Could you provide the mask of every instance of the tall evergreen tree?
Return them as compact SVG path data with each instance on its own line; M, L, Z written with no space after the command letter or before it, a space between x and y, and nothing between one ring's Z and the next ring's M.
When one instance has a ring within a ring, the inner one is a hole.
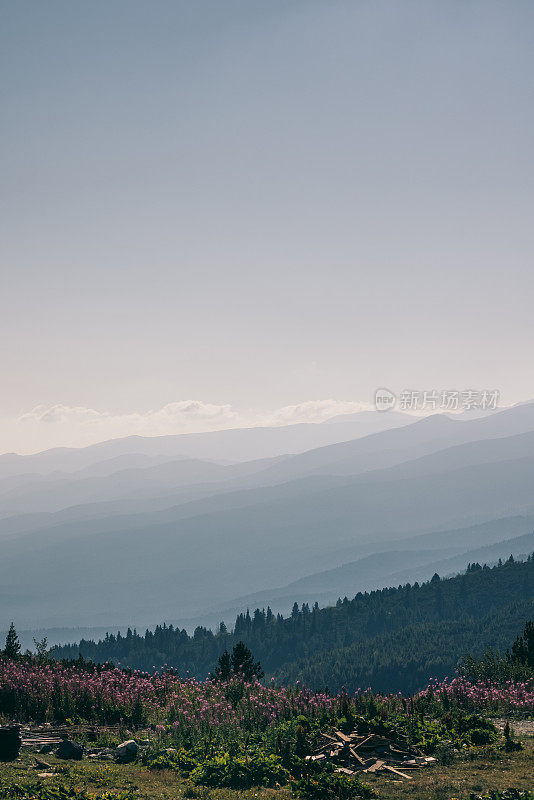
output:
M229 652L226 649L219 658L216 670L216 677L222 680L228 680L232 672L231 659Z
M510 657L511 660L517 662L534 669L534 621L527 621L522 636L518 636L512 646L512 651Z
M246 680L250 681L254 677L260 679L265 675L259 661L255 661L251 652L241 640L234 646L231 657L231 666L234 673L242 676Z
M13 621L6 637L5 647L3 653L4 656L9 659L16 659L20 655L21 647L19 639L14 626Z

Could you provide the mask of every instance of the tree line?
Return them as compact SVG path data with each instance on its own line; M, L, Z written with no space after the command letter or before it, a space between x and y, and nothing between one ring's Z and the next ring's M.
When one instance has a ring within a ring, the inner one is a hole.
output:
M505 648L532 615L534 592L534 555L523 561L510 560L492 567L471 563L464 574L445 579L436 575L429 581L356 594L353 599L340 598L334 606L325 608L305 603L300 607L295 603L289 616L274 614L269 607L239 614L232 631L222 622L215 632L199 625L190 636L186 630L163 624L142 634L129 628L126 634L108 634L100 641L85 640L53 649L52 656L57 659L82 657L101 663L109 661L148 671L164 665L178 669L181 674L204 678L213 671L221 655L242 641L259 659L267 676L290 682L301 680L314 689L327 687L332 690L372 687L382 691L415 691L431 677L442 678L451 673L465 652L480 653L487 647Z

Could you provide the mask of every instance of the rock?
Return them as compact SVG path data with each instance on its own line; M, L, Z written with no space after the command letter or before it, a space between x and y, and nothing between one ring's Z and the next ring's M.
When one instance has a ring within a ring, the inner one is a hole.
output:
M54 749L55 745L53 744L44 744L39 748L38 752L41 754L46 754L51 753Z
M82 760L84 749L82 744L66 739L59 744L56 754L57 757L65 759L78 760Z
M133 761L137 758L139 749L137 743L133 740L127 740L119 745L116 749L115 754L116 760L120 763L127 763Z
M10 726L0 728L0 761L11 761L16 759L19 753L22 743L22 739L20 733L20 725L12 725Z

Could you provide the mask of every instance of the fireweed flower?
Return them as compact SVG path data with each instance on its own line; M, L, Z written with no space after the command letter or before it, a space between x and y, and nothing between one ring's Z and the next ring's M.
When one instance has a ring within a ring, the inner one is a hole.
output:
M134 724L151 721L156 722L156 733L162 734L165 729L163 722L181 730L202 735L209 729L267 729L299 715L315 718L338 713L342 698L349 699L345 692L334 696L311 691L302 686L277 688L272 679L266 688L256 679L245 683L235 675L227 681L199 681L188 675L183 679L173 669L149 674L138 671L124 672L110 664L88 671L51 661L45 664L29 661L8 661L0 659L0 713L10 718L49 720L76 716L91 721L116 723L122 721ZM435 679L411 701L453 702L460 707L497 712L529 713L534 711L534 682L507 683L503 685L471 683L461 676L439 682ZM349 701L357 705L372 702L386 713L390 710L401 710L410 699L404 700L401 694L374 695L369 687L363 691L360 687Z

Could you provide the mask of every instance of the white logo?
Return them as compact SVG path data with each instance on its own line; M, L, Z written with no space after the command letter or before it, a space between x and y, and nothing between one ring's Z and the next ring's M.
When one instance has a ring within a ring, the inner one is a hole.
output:
M394 407L396 400L396 396L389 390L385 388L380 388L375 391L375 406L377 411L387 411Z

